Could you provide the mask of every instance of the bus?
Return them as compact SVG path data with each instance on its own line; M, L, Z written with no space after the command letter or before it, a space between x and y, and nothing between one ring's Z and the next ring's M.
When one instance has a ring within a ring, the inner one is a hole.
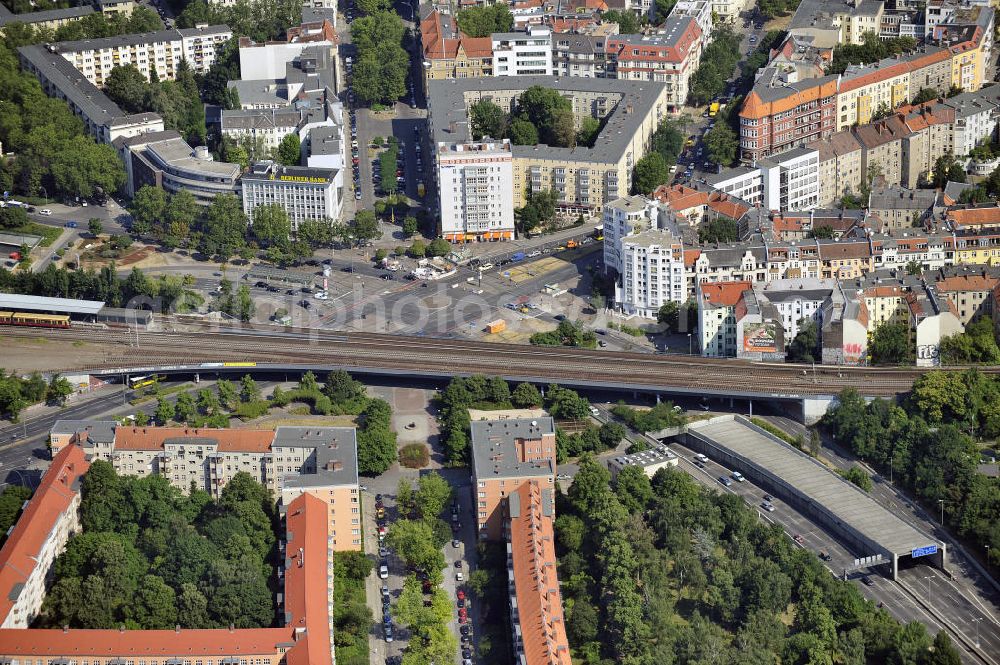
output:
M594 239L600 241L604 239L604 233L603 235L604 228L602 223L594 227L593 235Z
M155 385L159 381L159 377L155 375L144 375L146 376L132 377L129 380L129 387L133 390Z

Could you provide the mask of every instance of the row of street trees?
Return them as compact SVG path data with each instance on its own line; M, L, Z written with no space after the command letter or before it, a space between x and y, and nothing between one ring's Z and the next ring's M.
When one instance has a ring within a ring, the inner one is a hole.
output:
M391 10L388 2L377 2L379 9L353 21L351 25L351 38L358 55L353 66L352 87L355 94L364 104L391 104L405 94L410 61L409 55L403 45L406 37L406 30L400 17Z

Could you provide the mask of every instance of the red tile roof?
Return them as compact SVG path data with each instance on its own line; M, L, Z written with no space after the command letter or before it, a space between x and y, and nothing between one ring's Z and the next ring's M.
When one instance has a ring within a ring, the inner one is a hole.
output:
M553 513L543 514L541 485L536 481L528 481L515 490L520 500L520 514L510 519L510 537L515 590L525 658L528 665L571 665L558 577L554 542Z
M714 306L733 306L738 302L745 291L751 288L751 282L744 280L735 280L700 284L702 295L707 303Z
M15 587L26 582L37 565L37 558L45 542L60 518L68 509L79 492L78 481L89 467L82 448L75 445L68 445L56 455L33 496L14 527L0 552L0 625L7 618L14 606L17 596L14 592Z
M973 226L993 226L1000 225L1000 206L994 205L980 207L958 208L947 211L947 219L954 224L970 227Z
M992 291L1000 282L998 279L985 275L977 275L956 275L938 280L935 285L938 292L979 292Z
M327 665L332 663L329 625L328 596L330 580L327 572L328 554L328 516L327 505L317 497L305 492L289 504L286 519L285 609L289 627L297 630L306 629L306 638L287 654L287 665Z
M115 449L119 451L124 450L163 450L165 440L189 438L211 439L217 442L218 452L268 452L276 432L269 430L248 430L176 427L117 427L115 431Z
M243 657L278 656L279 646L290 647L296 642L292 627L258 629L156 630L0 629L0 655L7 657L27 656L72 657L170 657L185 658L199 656L217 657L234 656ZM279 662L279 658L275 657L273 662Z

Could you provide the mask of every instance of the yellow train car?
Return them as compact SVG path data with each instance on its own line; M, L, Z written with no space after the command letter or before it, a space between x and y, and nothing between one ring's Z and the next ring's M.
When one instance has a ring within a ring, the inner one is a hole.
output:
M56 315L22 312L1 311L0 314L0 324L34 327L65 328L70 328L71 324L70 319L68 315Z

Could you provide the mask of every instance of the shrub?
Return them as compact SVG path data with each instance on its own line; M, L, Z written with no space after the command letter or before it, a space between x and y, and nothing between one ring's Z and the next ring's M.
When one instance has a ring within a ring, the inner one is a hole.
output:
M412 443L402 447L399 454L400 464L408 468L422 468L428 465L429 461L429 452L426 445L418 443Z

